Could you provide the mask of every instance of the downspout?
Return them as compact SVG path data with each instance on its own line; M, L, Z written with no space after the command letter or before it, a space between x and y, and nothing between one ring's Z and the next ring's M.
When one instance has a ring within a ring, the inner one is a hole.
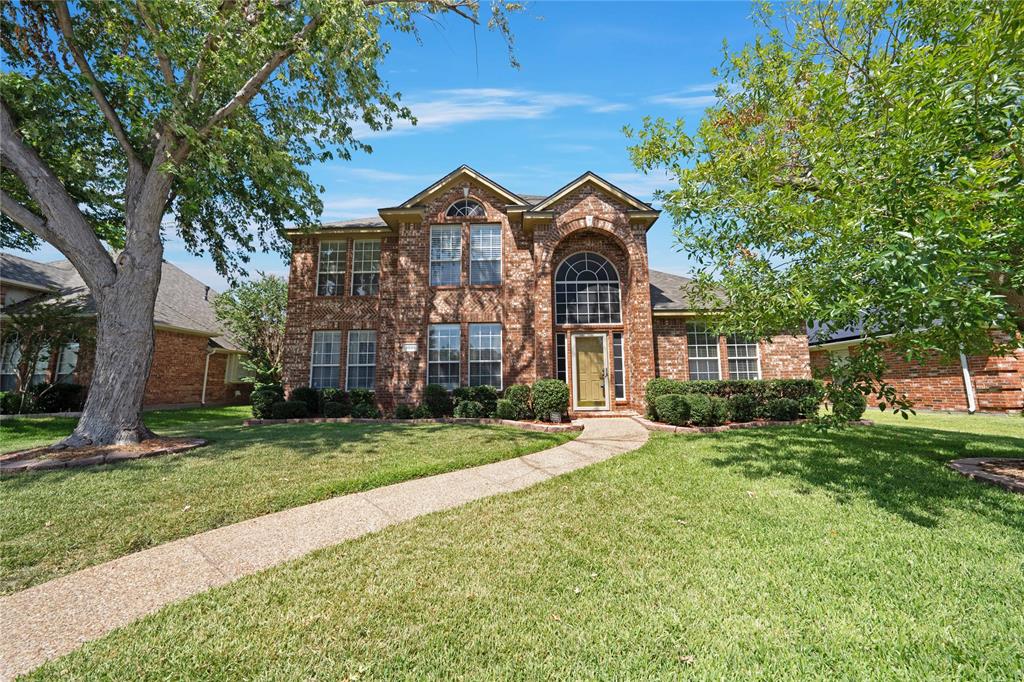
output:
M972 414L976 412L977 408L975 392L966 356L961 352L960 357L963 379L966 391L968 406L968 411Z
M205 398L206 394L208 374L209 364L210 357L214 354L214 349L208 349L206 353L201 398L201 405L205 406L206 402Z

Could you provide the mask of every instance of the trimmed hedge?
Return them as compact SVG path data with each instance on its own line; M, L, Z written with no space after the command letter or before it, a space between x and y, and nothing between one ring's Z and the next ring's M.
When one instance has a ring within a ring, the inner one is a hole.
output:
M454 407L454 417L461 418L480 418L485 416L485 408L480 402L473 400L463 399Z
M364 405L375 406L376 404L374 392L367 389L360 388L356 388L349 391L349 396L353 409L358 405Z
M515 403L511 399L502 398L497 401L495 415L498 419L511 420L516 420L520 419L518 409Z
M340 388L326 387L319 390L320 406L320 413L327 417L325 409L326 403L331 402L340 405L341 413L337 416L342 417L349 416L351 409L351 402L349 394ZM331 408L334 410L340 409L338 408Z
M272 389L262 389L253 392L250 396L250 400L252 405L252 412L254 417L260 419L265 419L272 418L272 409L274 404L282 401L277 391Z
M300 400L291 400L289 401L278 401L273 403L271 409L271 415L273 419L280 419L303 418L309 415L307 402Z
M423 403L429 411L431 417L438 418L451 416L454 408L452 399L447 389L440 385L436 384L429 384L425 387L424 394Z
M82 406L85 396L86 386L76 383L58 382L56 383L42 383L31 387L35 412L44 413L67 412L79 410Z
M648 417L659 421L656 402L659 396L678 394L694 394L726 399L729 412L736 412L735 421L747 421L757 418L767 419L771 417L769 403L782 398L798 402L797 413L810 416L817 413L824 395L823 383L819 380L805 379L743 380L718 380L680 381L662 378L656 378L648 382L645 389ZM753 401L753 414L749 413L750 402L746 400L734 401L734 396L746 396ZM696 418L691 415L691 420L696 423ZM718 419L709 415L708 419Z
M496 403L499 397L497 389L488 385L482 385L478 386L464 386L457 388L452 392L452 396L456 411L461 402L469 401L478 403L482 406L483 416L489 416L493 415L496 408Z
M567 384L563 381L555 379L543 379L535 382L532 387L533 407L537 418L546 421L551 419L550 415L556 413L563 415L567 412L569 403L569 390Z
M778 421L792 421L798 419L800 415L800 403L796 400L789 398L776 398L768 402L766 410L769 418Z
M351 416L354 418L371 419L379 419L383 416L380 410L375 404L362 402L353 404L351 412Z
M726 423L729 418L729 408L727 399L716 396L710 396L711 408L710 421L709 425L714 426L720 425Z
M322 415L327 418L339 418L348 416L348 408L340 402L328 401L323 404L321 410Z
M407 404L398 404L395 409L395 418L403 420L412 419L414 415L414 408Z
M415 408L412 413L412 419L430 419L434 417L429 407L425 404L421 404Z
M694 425L703 426L711 426L713 421L711 398L705 394L699 393L691 393L682 395L688 406L690 415L690 420Z
M531 403L531 389L529 385L523 384L516 384L506 388L504 392L503 398L511 403L516 415L510 419L528 419L532 416Z
M757 411L757 402L750 394L738 394L729 397L727 400L730 412L730 420L736 422L749 422L755 419Z
M684 426L689 422L690 416L690 407L687 400L687 396L679 394L669 394L658 396L655 401L657 411L662 422L678 426Z
M294 402L298 401L302 402L307 406L307 415L314 415L318 413L320 405L320 395L318 391L312 388L303 386L293 389L288 401L282 402Z

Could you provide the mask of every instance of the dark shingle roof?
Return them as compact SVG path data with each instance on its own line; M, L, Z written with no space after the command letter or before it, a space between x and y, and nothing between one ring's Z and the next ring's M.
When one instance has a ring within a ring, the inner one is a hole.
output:
M386 222L377 215L368 217L346 220L327 222L320 225L321 229L353 229L379 227L387 227Z
M55 291L60 289L67 276L66 272L54 264L41 263L9 254L0 253L0 279Z
M685 289L693 282L689 278L654 270L649 270L650 293L652 309L657 310L688 310L692 307Z

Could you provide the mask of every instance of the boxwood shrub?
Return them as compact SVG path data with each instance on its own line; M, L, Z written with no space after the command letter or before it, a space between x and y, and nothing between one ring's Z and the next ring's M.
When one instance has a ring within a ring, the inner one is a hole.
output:
M651 380L646 384L645 391L645 398L648 417L657 420L658 416L656 405L657 398L664 395L675 394L682 394L692 392L685 389L685 384L695 382L685 382L663 378L656 378Z
M413 407L407 404L398 404L395 409L394 418L403 420L412 419L415 411Z
M689 409L689 419L694 425L703 426L708 426L712 425L713 419L711 398L703 393L692 393L683 395Z
M252 407L253 417L260 419L267 419L272 418L272 408L274 403L282 401L279 395L274 389L262 389L253 392L250 396Z
M339 418L348 416L348 409L340 402L328 401L322 404L321 412L322 416L328 418Z
M301 400L290 400L288 401L278 401L273 403L271 410L272 418L279 419L304 418L308 416L308 406L306 402Z
M320 413L326 416L325 407L326 403L331 402L338 404L341 410L339 417L349 416L351 408L351 401L348 393L340 388L326 387L319 390L320 406ZM331 408L336 410L339 408Z
M434 418L430 408L424 403L422 403L413 410L412 415L412 419L430 419Z
M502 397L511 404L516 416L512 417L502 417L520 420L524 419L528 419L532 416L531 405L531 390L529 385L523 384L516 384L506 388Z
M797 400L790 398L776 398L769 401L767 405L767 413L770 419L778 421L791 421L800 417L800 405Z
M367 389L360 388L356 388L349 391L349 397L353 409L358 405L363 405L376 406L375 393Z
M538 418L546 421L551 419L550 415L554 413L563 415L567 412L569 403L569 390L567 384L563 381L555 379L543 379L535 382L532 386L532 395L534 412Z
M295 402L297 401L305 403L307 410L307 415L314 415L319 411L320 399L320 395L317 390L309 387L296 387L292 392L287 402Z
M515 403L511 399L503 398L498 400L497 399L495 415L498 419L512 420L516 420L520 419L518 409Z
M727 400L729 406L730 416L730 420L736 422L749 422L755 419L757 411L757 403L754 397L749 394L742 393L730 396Z
M799 402L798 412L804 414L816 412L824 393L823 384L820 380L804 379L745 380L707 380L681 381L662 378L656 378L647 383L645 393L648 413L651 418L658 419L656 400L658 396L672 394L694 394L720 398L731 401L736 396L748 396L754 402L754 412L752 416L742 413L750 404L746 401L740 401L741 414L748 421L753 418L771 418L768 406L771 401L785 398ZM697 421L691 414L691 421ZM739 417L733 420L740 421Z
M361 402L352 404L351 416L354 418L369 419L380 419L382 415L380 410L375 404L362 401Z
M480 418L485 416L484 406L479 401L464 399L458 402L454 409L454 417L461 418Z
M867 407L867 401L864 395L857 394L851 394L844 399L836 401L833 405L833 410L836 415L845 421L855 421L861 419Z
M451 396L446 388L437 384L428 384L425 388L423 402L429 411L431 417L437 418L451 416L453 411L453 405Z
M656 408L660 421L677 426L684 426L689 422L690 416L690 407L686 396L681 394L667 394L658 396L655 401Z
M467 401L479 403L483 412L481 416L492 416L496 408L496 403L499 397L497 389L492 386L487 385L467 386L457 388L451 393L456 411L459 404Z
M50 413L76 411L81 408L84 400L86 387L82 384L63 382L45 383L35 385L31 389L34 399L34 411L42 413Z

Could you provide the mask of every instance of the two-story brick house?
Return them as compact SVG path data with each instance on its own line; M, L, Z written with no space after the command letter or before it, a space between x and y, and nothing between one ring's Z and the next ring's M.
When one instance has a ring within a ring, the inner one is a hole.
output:
M284 374L287 390L306 385L373 388L384 408L419 402L425 384L506 386L551 377L564 379L570 386L572 412L610 412L642 410L644 385L650 378L801 378L810 376L807 340L804 334L778 336L770 343L710 335L684 296L685 278L648 270L647 234L660 212L589 171L547 196L518 195L464 165L398 206L383 208L372 218L323 224L314 230L293 230Z

